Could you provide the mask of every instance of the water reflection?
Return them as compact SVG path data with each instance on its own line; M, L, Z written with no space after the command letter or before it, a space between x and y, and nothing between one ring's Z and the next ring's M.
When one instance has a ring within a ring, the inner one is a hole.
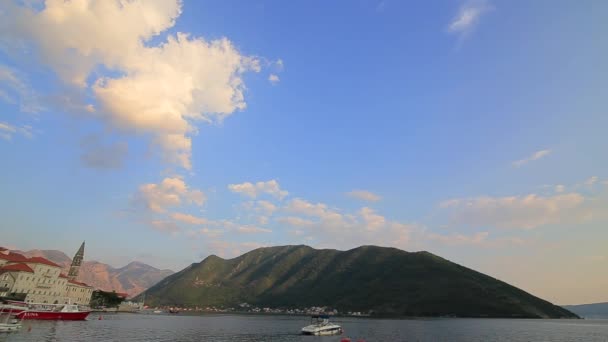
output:
M308 324L308 317L274 316L205 315L201 316L173 315L105 314L100 321L97 315L92 315L88 321L78 322L59 322L27 321L22 332L0 337L0 341L38 342L65 341L180 341L188 342L201 341L217 342L294 341L335 342L340 340L341 336L315 337L299 335L300 328ZM344 327L345 333L342 337L347 336L354 340L363 339L368 342L375 341L530 341L550 340L555 341L608 341L608 320L517 320L495 319L422 319L406 320L343 318L333 320ZM31 324L31 332L26 328Z

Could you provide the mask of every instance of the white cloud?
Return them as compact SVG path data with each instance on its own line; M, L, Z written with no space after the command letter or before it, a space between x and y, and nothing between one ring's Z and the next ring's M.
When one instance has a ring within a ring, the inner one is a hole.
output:
M268 78L268 80L271 84L275 85L279 83L280 81L280 79L278 75L274 74L270 74Z
M520 167L532 161L538 160L544 157L549 155L551 152L551 150L546 149L544 150L540 150L535 152L530 156L526 158L519 160L513 162L512 165L515 167Z
M278 209L277 206L270 202L265 200L259 200L254 203L253 207L255 211L262 214L266 216L270 216Z
M186 223L192 225L201 225L205 224L209 222L207 219L187 214L176 212L175 212L170 215L172 219Z
M270 219L266 216L261 216L257 217L257 220L258 224L263 225L264 225L268 224L269 220Z
M28 125L15 126L6 122L0 122L0 138L8 141L12 140L12 139L15 134L19 134L27 138L32 138L33 134L32 127Z
M157 184L153 183L141 185L138 192L135 197L136 203L141 204L146 208L154 212L161 213L166 212L167 208L179 206L184 203L193 204L200 206L204 204L206 198L203 192L199 190L191 190L187 185L182 178L177 177L173 178L165 178L161 183Z
M375 202L381 200L381 196L380 196L369 191L363 190L354 190L346 194L350 197L366 201Z
M195 121L219 121L234 112L245 108L243 73L261 69L257 59L240 54L229 40L224 38L209 41L181 33L169 35L158 44L152 44L151 40L173 26L181 13L181 0L133 1L46 0L44 9L38 11L28 7L8 4L0 18L4 23L4 32L8 39L32 46L41 59L66 82L94 95L100 107L94 113L106 123L123 131L152 136L154 145L160 147L164 160L191 169L191 135L196 133ZM104 74L103 69L112 71Z
M250 225L242 225L244 226L239 226L236 230L241 233L270 233L273 231L272 230L264 228L257 227Z
M224 258L228 258L235 257L252 250L258 248L267 246L265 244L257 242L239 242L225 241L215 240L207 243L206 246L207 252L210 254L214 254Z
M584 184L587 186L592 186L600 179L596 176L592 176L586 180Z
M272 230L264 228L257 227L249 224L242 224L235 222L231 220L224 220L214 223L221 226L228 231L239 233L246 233L250 234L261 233L271 233Z
M450 33L459 35L462 39L473 30L478 23L482 15L492 9L488 2L483 0L471 0L466 2L460 7L459 11L449 24L447 31Z
M309 216L319 217L320 218L326 215L329 211L327 205L322 203L317 203L315 204L299 198L295 198L289 202L286 208L290 212L302 214Z
M280 217L276 219L278 222L293 226L299 227L310 226L314 225L315 223L314 221L302 218L300 217L289 216L285 217Z
M363 207L359 212L359 214L363 220L367 229L371 231L376 231L382 228L386 224L386 220L383 216L376 214L374 210L366 207Z
M165 233L169 233L174 235L180 232L180 228L175 224L175 222L167 220L152 220L151 222L150 220L150 225L156 230Z
M411 234L419 230L417 226L412 224L405 224L387 219L366 206L353 214L343 214L329 207L323 203L312 203L300 198L295 198L284 207L285 212L302 215L306 217L292 216L280 217L275 220L279 222L297 228L301 235L306 235L310 238L320 243L322 247L335 248L350 248L366 244L372 244L402 248L407 248L411 242Z
M238 184L229 184L228 187L229 190L235 193L239 193L252 198L256 198L262 194L268 194L274 197L281 199L288 195L287 191L281 189L279 183L275 180L271 180L265 182L261 181L254 184L254 183L247 182Z
M449 211L453 223L489 227L532 229L543 225L570 222L580 222L589 218L589 213L584 205L586 199L578 193L568 193L545 197L532 194L521 196L499 197L480 197L448 200L441 203L440 207Z
M39 103L37 94L31 88L18 74L15 70L7 66L0 64L0 99L10 104L19 104L20 111L28 113L36 113L41 111L44 109Z
M438 241L444 244L449 245L481 245L486 242L489 234L488 232L480 232L470 236L461 234L442 235L434 233L428 234L427 238L431 240Z

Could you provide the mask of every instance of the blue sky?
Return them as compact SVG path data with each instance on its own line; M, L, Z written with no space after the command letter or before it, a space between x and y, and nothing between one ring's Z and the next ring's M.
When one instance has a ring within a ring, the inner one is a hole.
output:
M368 243L413 250L428 250L521 287L534 294L561 304L606 301L607 265L608 146L605 135L608 81L606 2L537 1L533 2L480 1L412 2L363 0L327 2L235 1L133 1L119 7L115 1L49 1L25 5L19 2L0 5L0 197L2 241L5 245L22 249L59 249L71 254L86 239L87 257L120 266L134 259L177 270L210 254L231 257L260 246L305 243L315 247L347 249Z

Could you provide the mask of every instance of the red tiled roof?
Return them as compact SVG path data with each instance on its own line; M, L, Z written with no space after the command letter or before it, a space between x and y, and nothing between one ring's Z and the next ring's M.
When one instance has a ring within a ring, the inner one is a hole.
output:
M10 253L6 254L0 253L0 259L3 259L12 262L25 262L29 259L24 256L20 254L16 253L8 252Z
M61 278L68 278L68 276L62 273L58 276Z
M49 260L42 257L32 257L26 260L28 261L26 262L44 264L50 266L58 267L61 268L61 266L57 264L52 262Z
M88 287L92 287L87 284L82 282L80 282L73 280L68 280L68 284L69 283L81 286Z
M15 271L25 272L34 273L34 272L30 267L25 264L21 263L16 263L18 264L13 264L7 265L1 268L0 267L0 272Z
M127 298L128 294L126 293L119 293L117 292L116 294L118 297Z

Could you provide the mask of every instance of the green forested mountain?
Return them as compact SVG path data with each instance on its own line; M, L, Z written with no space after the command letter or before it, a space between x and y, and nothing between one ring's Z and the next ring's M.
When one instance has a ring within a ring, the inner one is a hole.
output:
M425 316L452 315L470 317L577 317L573 313L527 293L506 283L459 265L427 252L411 253L392 248L365 246L346 251L328 250L317 250L307 246L282 246L257 249L233 259L226 260L216 256L210 256L202 261L166 278L146 291L146 302L151 305L165 305L234 306L243 302L259 306L300 308L314 306L329 306L342 311L372 311L378 315Z

